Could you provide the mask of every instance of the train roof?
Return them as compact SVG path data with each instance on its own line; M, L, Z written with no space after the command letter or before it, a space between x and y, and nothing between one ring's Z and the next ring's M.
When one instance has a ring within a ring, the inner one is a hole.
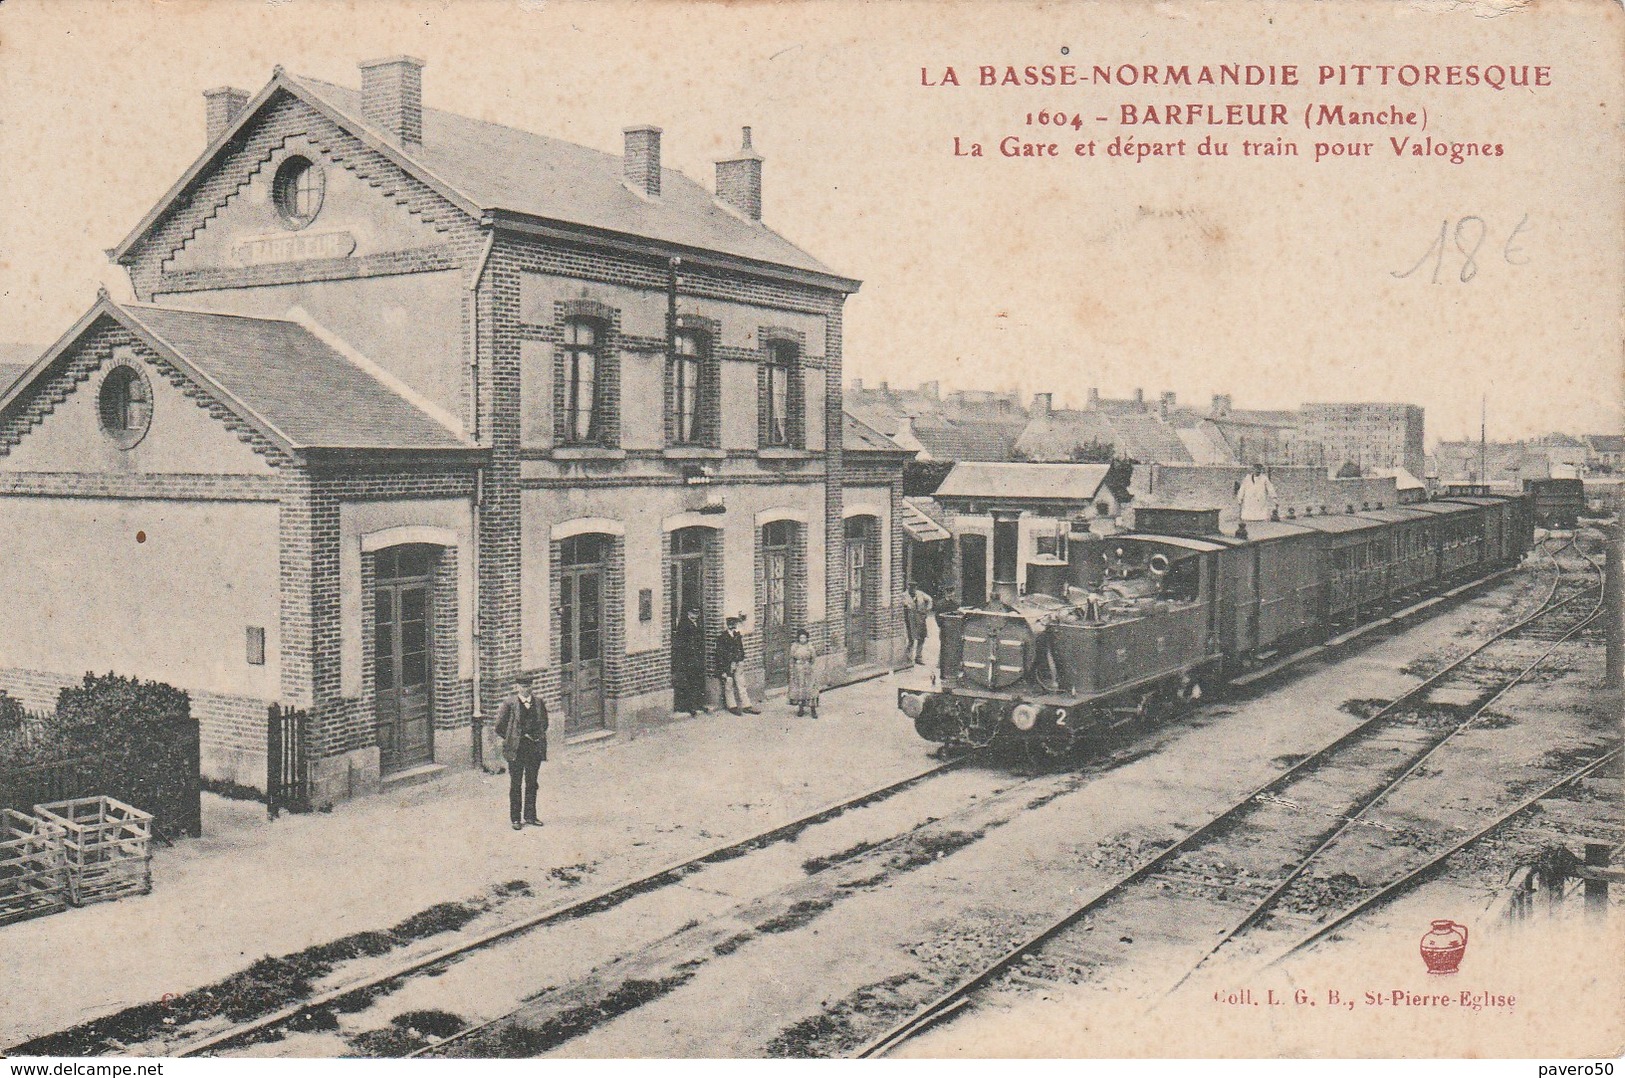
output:
M1307 528L1324 533L1345 533L1377 528L1385 526L1385 521L1346 514L1330 514L1316 517L1298 517L1296 522Z
M1264 542L1299 535L1307 534L1313 530L1295 522L1277 521L1245 521L1247 535L1245 541L1236 537L1233 541L1239 545L1243 542Z
M1397 522L1431 519L1433 515L1408 507L1389 508L1361 511L1360 516L1392 523Z
M1227 549L1226 545L1210 539L1149 533L1133 532L1108 537L1108 541L1125 540L1134 540L1157 543L1197 552L1213 552Z
M1439 501L1421 502L1415 503L1412 508L1428 513L1439 515L1468 512L1480 506L1454 500L1437 500Z

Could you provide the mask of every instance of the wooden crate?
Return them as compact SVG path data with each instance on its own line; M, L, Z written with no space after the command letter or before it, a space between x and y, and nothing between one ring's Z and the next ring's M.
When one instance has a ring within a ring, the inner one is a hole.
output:
M69 895L61 828L6 808L0 811L0 925L60 911L68 907Z
M70 902L77 906L139 894L148 894L151 889L151 815L106 795L52 802L35 806L36 816L47 824L61 828Z

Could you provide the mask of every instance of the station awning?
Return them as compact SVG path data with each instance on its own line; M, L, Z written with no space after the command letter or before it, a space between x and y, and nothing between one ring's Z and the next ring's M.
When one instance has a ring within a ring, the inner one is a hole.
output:
M950 531L916 502L916 499L906 498L902 501L900 519L903 527L910 539L919 542L948 541L952 538Z

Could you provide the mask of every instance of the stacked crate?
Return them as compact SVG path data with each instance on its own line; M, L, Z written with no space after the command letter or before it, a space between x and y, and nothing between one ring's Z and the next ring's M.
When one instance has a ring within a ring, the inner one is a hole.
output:
M61 830L52 823L4 808L0 813L0 925L66 909L70 895Z
M35 805L36 817L46 826L58 830L65 863L69 901L77 906L151 892L151 815L111 797L101 795Z

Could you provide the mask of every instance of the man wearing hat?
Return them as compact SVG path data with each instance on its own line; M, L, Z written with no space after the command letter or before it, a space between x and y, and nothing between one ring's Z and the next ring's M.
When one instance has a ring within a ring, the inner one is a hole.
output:
M545 702L533 694L529 680L521 677L514 680L512 694L500 705L494 733L501 739L503 756L507 762L510 779L509 805L512 829L520 830L526 825L543 826L536 812L540 764L546 761L549 718Z
M726 628L717 638L713 654L714 672L721 685L722 702L732 714L750 713L759 714L741 680L740 674L745 656L744 642L739 627L742 617L731 616L726 619Z

